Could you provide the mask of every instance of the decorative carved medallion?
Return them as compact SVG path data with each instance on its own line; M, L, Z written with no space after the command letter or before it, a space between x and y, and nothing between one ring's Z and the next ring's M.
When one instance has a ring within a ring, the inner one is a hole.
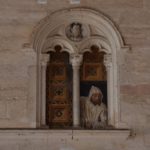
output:
M84 30L83 25L80 23L76 23L78 22L74 23L73 23L69 25L66 29L66 35L68 38L69 39L75 42L78 42L82 40L84 36L84 32L83 34Z

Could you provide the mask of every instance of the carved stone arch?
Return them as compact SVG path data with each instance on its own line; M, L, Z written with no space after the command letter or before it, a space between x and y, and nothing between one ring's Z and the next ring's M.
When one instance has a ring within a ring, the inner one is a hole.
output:
M36 28L34 32L33 41L33 47L37 54L37 126L39 127L44 123L45 115L44 117L45 110L44 106L45 93L44 95L45 86L44 81L45 83L44 74L44 68L49 57L45 54L49 51L53 51L56 45L61 45L62 49L70 53L70 62L74 63L73 65L77 65L76 63L81 63L82 59L82 55L85 51L89 51L91 45L95 45L99 47L103 51L106 53L104 60L104 63L107 69L108 87L107 92L108 90L108 120L109 124L117 128L122 128L123 126L120 115L119 80L119 56L122 51L128 49L128 47L124 45L122 38L119 32L115 26L112 21L102 14L94 10L83 8L72 8L68 9L62 10L52 13L41 21ZM78 62L75 60L79 58ZM74 34L74 28L76 31Z
M112 53L111 52L111 48L106 38L105 40L105 37L99 36L98 36L92 36L86 39L80 44L79 48L79 52L82 53L86 52L87 51L91 51L91 47L94 45L98 47L100 51L102 51L108 54Z
M107 37L107 39L110 43L113 49L113 46L117 52L117 50L119 50L124 47L124 45L123 41L119 32L115 26L110 19L109 19L102 14L96 11L90 9L82 8L73 8L71 9L67 9L58 11L51 14L42 20L35 29L33 35L33 46L36 51L41 51L43 45L45 40L51 32L55 30L57 28L66 24L68 24L74 22L79 22L84 24L88 24L93 26L97 28L97 34L102 33L104 37Z
M43 47L42 52L42 53L46 53L50 51L54 51L55 50L55 46L59 45L61 47L62 51L65 51L71 54L76 52L77 51L75 46L70 43L65 39L61 37L55 36L54 37L48 38Z

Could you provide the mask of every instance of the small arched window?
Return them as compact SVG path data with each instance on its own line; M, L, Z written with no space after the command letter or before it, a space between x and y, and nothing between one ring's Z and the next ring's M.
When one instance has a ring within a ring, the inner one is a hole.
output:
M123 41L117 29L110 20L100 13L89 9L79 8L81 9L75 8L74 9L64 10L58 11L45 18L39 25L37 28L34 40L34 48L37 54L37 108L37 126L41 127L42 125L46 125L46 83L47 85L46 76L46 69L50 61L58 70L53 71L58 75L63 72L63 68L67 67L63 60L58 66L52 62L53 58L52 53L57 53L55 48L58 44L61 48L60 52L63 56L64 51L68 53L68 58L66 59L68 63L67 66L71 65L72 75L72 88L71 92L72 100L72 127L81 127L80 104L80 97L86 93L86 88L89 83L88 94L89 92L89 88L93 85L97 87L101 90L103 97L108 100L104 102L107 107L107 124L116 128L122 128L124 127L121 121L120 114L119 84L119 57L123 49L128 49L124 45ZM62 89L53 88L56 94L62 94ZM53 113L59 117L63 112L57 111ZM61 67L63 65L66 67ZM86 86L83 84L87 84Z

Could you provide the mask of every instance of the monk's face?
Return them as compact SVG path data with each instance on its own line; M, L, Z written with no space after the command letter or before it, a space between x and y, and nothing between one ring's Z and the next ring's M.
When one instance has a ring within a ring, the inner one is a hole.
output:
M99 93L93 93L91 97L91 101L94 105L98 105L96 104L100 105L101 103L102 95Z

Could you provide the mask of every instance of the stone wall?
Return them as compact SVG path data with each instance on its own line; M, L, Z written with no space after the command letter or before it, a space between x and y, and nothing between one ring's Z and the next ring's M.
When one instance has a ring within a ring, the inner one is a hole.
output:
M0 128L30 128L35 127L36 98L30 99L34 97L27 92L31 91L35 85L31 85L30 80L36 78L36 72L35 68L36 62L36 53L33 51L31 46L32 32L39 21L48 15L48 14L60 9L72 7L87 7L101 12L113 21L122 35L125 44L131 45L131 50L124 54L124 60L122 64L120 64L120 76L121 98L121 113L122 121L128 124L129 128L132 129L136 136L125 140L121 143L105 138L105 145L103 141L102 147L98 145L101 149L108 150L120 149L127 150L148 150L150 147L150 110L149 112L150 104L150 58L150 4L150 0L81 0L81 4L77 5L70 5L68 0L59 1L61 0L48 0L47 5L41 5L36 2L36 0L25 0L27 1L14 0L10 1L6 0L2 0L0 3L0 75ZM10 149L11 145L14 141L18 141L18 137L10 140L10 145L0 142L0 149ZM30 141L26 136L21 145L13 149L20 150L29 148L24 146L26 141L34 142ZM86 139L82 138L84 145L80 141L81 149L88 149L85 145ZM1 132L0 134L2 141L10 138L7 136L3 139L5 132ZM95 142L99 143L99 138L92 141ZM89 147L89 149L98 149L98 147ZM78 142L73 142L73 146L78 145ZM34 146L28 149L37 149ZM27 142L29 146L31 144Z

